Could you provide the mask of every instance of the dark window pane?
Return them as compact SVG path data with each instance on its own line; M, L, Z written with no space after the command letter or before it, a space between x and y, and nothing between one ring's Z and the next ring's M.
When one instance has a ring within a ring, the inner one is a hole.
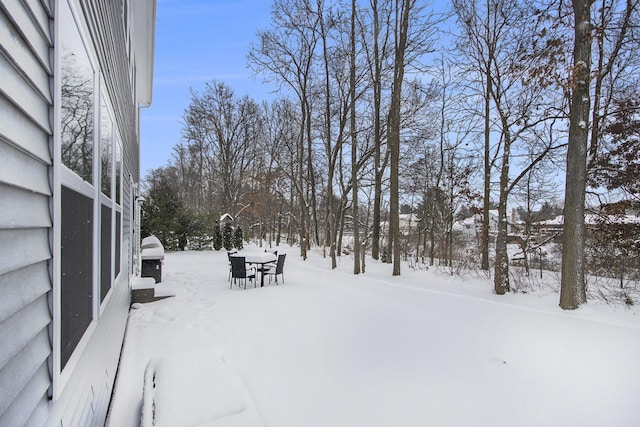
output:
M93 238L93 200L63 186L61 193L61 337L61 365L63 369L92 320Z
M115 221L115 258L114 256L115 264L115 277L117 277L120 272L121 264L120 266L121 260L121 212L117 211Z
M121 203L121 184L122 162L122 149L121 144L118 139L115 145L115 157L116 155L115 162L116 160L115 167L115 200L118 205L122 204Z
M111 287L111 209L109 206L101 205L101 220L100 263L101 303L108 292Z

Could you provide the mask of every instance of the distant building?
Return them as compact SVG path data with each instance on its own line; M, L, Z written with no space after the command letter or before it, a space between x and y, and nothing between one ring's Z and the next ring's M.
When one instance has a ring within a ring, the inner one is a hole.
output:
M401 234L405 236L418 230L419 227L420 217L413 213L408 214L399 214L399 227Z
M224 213L226 214L221 215L219 219L220 224L221 223L226 222L226 221L231 222L234 220L233 216L228 213Z
M418 231L419 227L420 218L415 214L412 213L408 214L399 214L399 228L401 235L405 236L411 233ZM389 225L388 221L382 221L380 227L382 231L382 235L386 238L388 235Z
M139 108L151 102L156 0L68 0L14 1L0 0L0 181L0 397L0 426L104 426L117 368L130 304L130 280L135 271L136 233L136 201L139 179Z
M456 221L453 226L454 231L455 230L461 231L465 234L474 234L479 233L482 228L483 218L483 214L476 214L471 217L467 218L463 220ZM498 211L494 209L489 211L489 233L495 235L497 231L498 215Z
M558 234L562 232L564 220L564 215L560 215L556 217L548 220L534 222L531 224L532 232L536 234L548 236L554 234Z

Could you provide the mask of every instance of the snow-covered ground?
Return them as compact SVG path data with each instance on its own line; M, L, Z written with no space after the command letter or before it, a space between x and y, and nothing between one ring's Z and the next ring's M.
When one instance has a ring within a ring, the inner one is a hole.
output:
M636 307L626 308L591 303L571 313L558 308L558 295L494 295L490 281L455 278L433 271L417 271L405 267L400 277L391 277L391 266L369 261L365 274L353 276L351 257L342 257L340 268L331 272L330 261L313 252L307 261L301 261L296 248L288 248L283 285L229 289L227 260L225 251L168 253L163 268L163 286L174 288L176 297L142 305L131 312L108 426L115 427L139 426L145 386L148 399L145 414L155 413L157 424L183 427L199 425L260 425L277 427L348 426L640 426L640 316Z

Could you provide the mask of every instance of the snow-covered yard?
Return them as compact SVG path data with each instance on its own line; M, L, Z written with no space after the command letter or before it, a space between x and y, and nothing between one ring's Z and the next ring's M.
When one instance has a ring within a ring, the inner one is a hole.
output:
M175 297L132 308L109 421L111 427L140 426L146 365L156 368L155 408L145 407L146 414L154 408L160 425L182 426L209 425L260 425L278 427L343 426L640 426L640 325L639 309L590 304L572 313L560 310L557 295L494 295L490 281L460 279L432 271L415 271L405 267L400 277L391 277L391 266L369 261L365 275L352 276L351 258L344 256L337 271L330 271L330 261L313 252L307 261L301 261L295 248L289 248L285 268L285 284L229 289L226 252L203 251L166 254L163 284L176 290Z

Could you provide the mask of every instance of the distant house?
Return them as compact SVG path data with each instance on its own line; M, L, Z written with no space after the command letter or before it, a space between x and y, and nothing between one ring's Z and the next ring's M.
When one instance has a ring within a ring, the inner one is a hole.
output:
M483 220L483 214L477 214L472 217L457 222L454 226L454 230L462 231L467 234L474 233L472 234L479 233L482 228ZM516 233L520 230L521 226L520 227L521 222L515 209L512 209L511 215L506 217L508 228L508 233ZM488 211L489 221L489 234L493 235L497 234L498 226L498 209L493 209Z
M420 217L413 213L408 214L399 214L399 229L402 234L406 236L413 232L417 232L419 227Z
M420 217L413 213L408 214L399 214L399 222L398 226L401 234L406 237L411 233L417 233L420 225ZM388 221L383 221L379 224L381 224L382 236L388 236L389 225Z
M469 238L477 236L481 229L481 219L478 215L462 219L454 222L453 227L454 231L466 236L469 236Z
M139 175L139 108L151 102L156 0L58 0L18 1L0 0L0 422L0 426L97 426L105 423L128 315L130 279L134 271L135 247L135 209Z
M542 221L532 222L532 231L536 234L545 236L549 236L555 234L559 234L562 232L564 220L564 215L560 215L554 218Z
M481 231L483 222L483 218L482 214L476 214L472 216L464 219L456 220L453 225L453 230L471 238L472 237L476 237ZM498 210L489 210L489 231L490 235L495 235L497 233L498 225Z
M226 214L221 215L219 219L220 224L221 223L226 222L231 222L235 219L228 213L224 213Z

